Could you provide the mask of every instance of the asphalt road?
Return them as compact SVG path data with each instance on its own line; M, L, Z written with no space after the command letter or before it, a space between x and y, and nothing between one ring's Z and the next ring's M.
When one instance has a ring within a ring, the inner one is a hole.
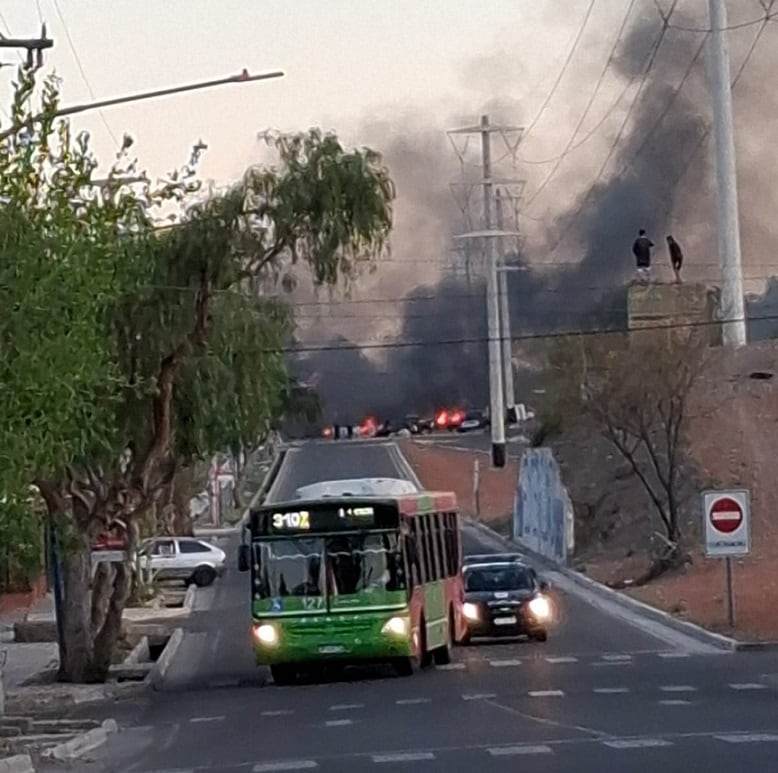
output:
M515 771L522 763L537 771L595 773L607 768L626 773L661 768L666 773L697 767L713 772L753 767L765 770L778 758L778 720L774 654L704 654L683 645L685 641L658 628L651 634L568 592L551 578L564 614L546 644L510 642L458 648L452 664L403 679L375 669L353 674L346 680L278 688L252 662L248 639L249 603L246 576L230 571L217 585L200 593L187 634L166 677L164 690L133 709L125 719L128 727L113 740L102 760L79 769L123 773L239 773L299 770L345 773L368 771ZM290 497L296 487L321 479L362 475L398 476L408 472L390 445L368 444L312 444L292 451L271 493L276 500ZM490 552L496 545L480 531L468 527L465 535L467 552Z

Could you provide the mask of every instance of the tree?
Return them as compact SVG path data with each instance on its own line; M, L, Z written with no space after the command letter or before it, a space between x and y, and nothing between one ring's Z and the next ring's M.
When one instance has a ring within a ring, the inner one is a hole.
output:
M556 377L553 388L558 409L565 416L578 415L590 418L628 464L648 495L663 532L664 548L638 583L648 582L662 572L677 565L681 558L681 471L685 456L686 431L689 418L689 398L706 362L704 341L694 331L674 332L648 330L631 332L628 337L606 336L598 339L572 338L557 346L554 358Z
M249 441L261 426L269 426L280 384L283 325L279 317L269 320L270 304L240 297L261 288L272 291L298 261L307 265L316 283L332 284L355 277L364 261L382 254L391 225L393 188L379 156L368 150L345 151L335 136L314 130L300 136L274 138L280 165L250 169L238 185L204 198L188 208L178 225L152 234L144 232L131 237L132 265L145 267L145 284L133 287L116 305L111 320L124 387L116 415L126 457L109 465L84 464L69 473L59 486L71 492L81 540L68 554L71 599L81 599L81 608L73 612L81 631L86 617L88 539L104 528L125 529L132 550L140 518L158 503L175 479L179 452L187 456L221 451L237 441ZM129 566L103 566L93 581L91 615L97 636L67 649L62 678L79 681L105 679L129 590ZM222 421L228 411L234 411L233 421ZM240 337L227 340L237 330Z

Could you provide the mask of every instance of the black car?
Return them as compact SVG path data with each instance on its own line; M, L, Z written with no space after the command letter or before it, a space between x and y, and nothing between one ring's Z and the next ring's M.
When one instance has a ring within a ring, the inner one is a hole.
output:
M535 570L522 561L519 554L503 554L505 555L475 556L465 559L462 570L465 590L465 600L463 611L468 630L464 643L468 643L474 637L528 636L531 640L546 641L553 612L550 600L544 593L549 585L538 578Z
M480 410L471 410L464 414L463 418L457 429L458 432L466 432L485 428L489 426L489 421L485 413Z

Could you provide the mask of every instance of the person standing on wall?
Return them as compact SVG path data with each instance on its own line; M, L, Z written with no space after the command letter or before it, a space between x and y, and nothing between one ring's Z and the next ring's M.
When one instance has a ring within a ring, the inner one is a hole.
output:
M636 264L638 276L641 282L647 283L650 279L651 259L651 250L654 246L653 242L647 237L645 229L640 229L638 237L633 243L632 252L636 259Z
M675 274L676 282L680 284L682 282L680 274L684 258L681 247L671 234L666 237L672 265Z

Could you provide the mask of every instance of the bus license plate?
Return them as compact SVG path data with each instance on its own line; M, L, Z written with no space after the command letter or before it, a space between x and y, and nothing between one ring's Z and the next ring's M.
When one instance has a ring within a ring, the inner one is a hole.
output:
M498 617L494 619L494 625L514 625L517 621L515 616L508 616L506 617Z
M320 646L318 650L320 654L336 654L344 652L345 648L341 645L328 645L324 646Z

